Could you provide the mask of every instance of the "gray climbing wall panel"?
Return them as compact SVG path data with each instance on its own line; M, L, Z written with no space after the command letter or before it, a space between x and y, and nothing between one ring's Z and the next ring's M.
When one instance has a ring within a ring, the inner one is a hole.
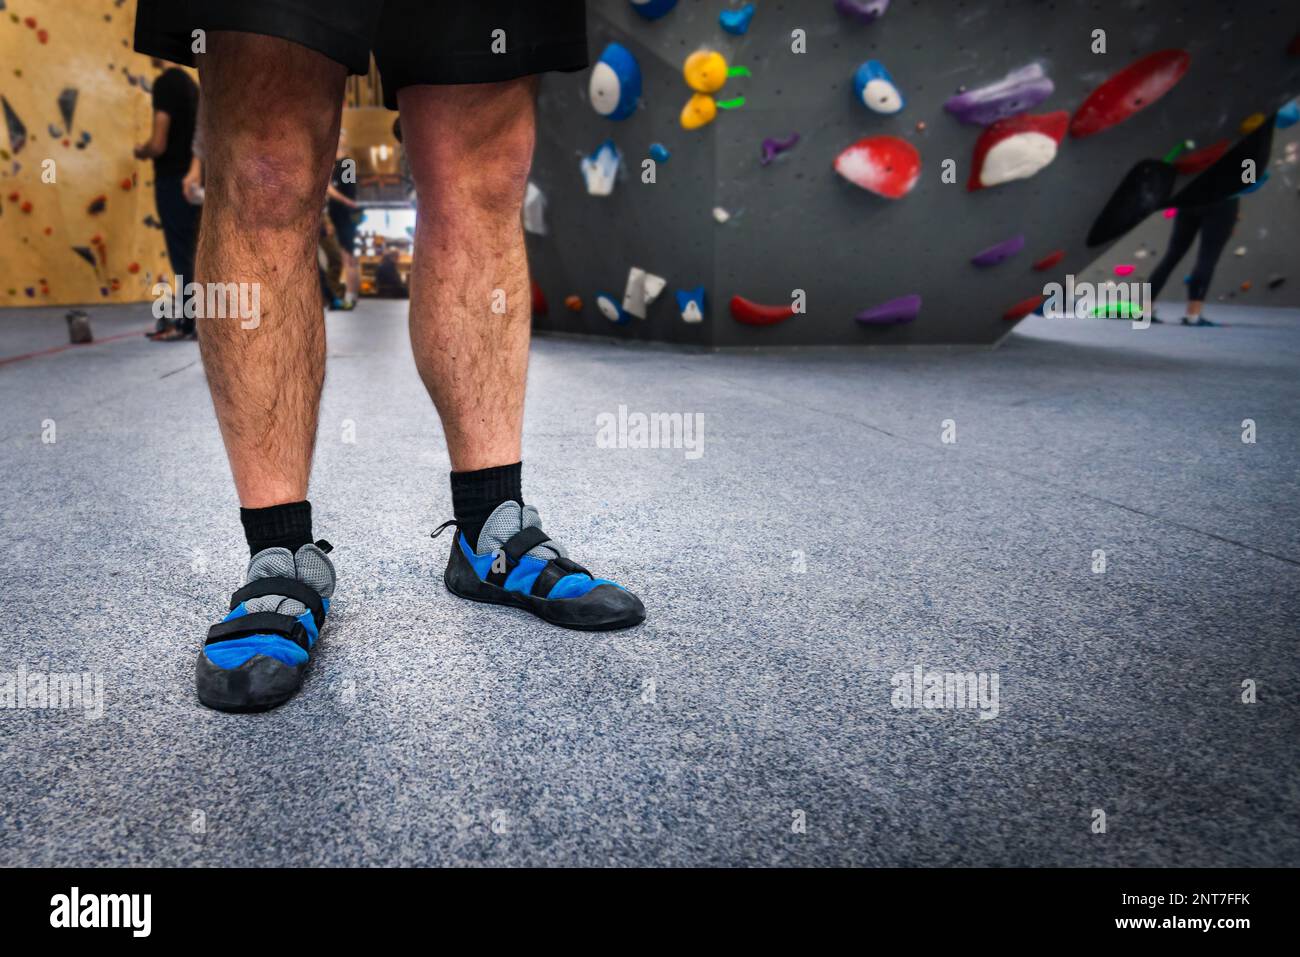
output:
M1218 264L1210 291L1207 315L1213 315L1213 302L1224 301L1255 306L1300 307L1300 124L1275 131L1269 179L1258 191L1241 198L1240 218L1234 234ZM1146 281L1168 246L1173 222L1156 212L1081 273L1081 278L1095 283L1113 277L1116 264L1135 265L1134 278ZM1195 246L1175 271L1160 298L1175 301L1186 297L1181 279L1192 270L1196 251ZM1270 287L1270 279L1281 277L1283 282Z
M1290 4L1049 2L1030 0L935 3L895 1L878 21L866 25L837 13L833 0L758 2L748 34L734 37L718 27L720 10L741 4L683 0L664 18L648 23L624 0L588 0L592 59L613 40L633 51L643 74L641 108L617 123L597 115L588 102L588 72L547 77L542 86L538 151L532 178L547 196L549 235L528 237L534 276L549 301L549 313L534 320L538 329L715 346L827 344L993 344L1010 330L1002 313L1069 271L1081 272L1106 249L1086 249L1084 239L1094 218L1129 168L1140 159L1161 157L1182 138L1204 143L1231 136L1248 113L1277 109L1300 88L1300 60L1286 50L1300 23ZM1056 91L1030 112L1074 111L1098 84L1142 55L1169 47L1191 54L1191 69L1172 91L1125 122L1085 139L1066 137L1054 162L1032 178L970 193L965 186L980 128L961 124L941 107L959 86L981 87L1034 60L1043 63ZM922 176L911 194L891 202L844 181L831 167L839 152L860 138L884 133L905 138L922 154ZM681 75L685 56L707 45L753 73L729 80L720 97L745 96L747 103L700 130L685 132L677 119L691 92ZM631 266L665 277L668 287L644 319L615 326L594 307L598 290L621 300ZM883 61L906 99L904 110L890 117L869 112L853 94L852 73L868 58ZM621 148L625 169L611 197L588 196L579 162L608 138ZM788 304L795 288L807 292L808 312L760 329L735 322L727 307L733 294L768 304ZM908 293L920 293L925 302L915 323L865 328L852 318L862 310ZM1017 233L1027 237L1024 252L994 268L978 269L968 262L974 254ZM685 324L675 305L673 290L707 286L707 315L703 324ZM763 138L799 132L802 142L764 168L758 161ZM653 184L642 183L641 164L657 141L672 151ZM1052 272L1035 273L1030 264L1059 247L1067 256ZM941 183L941 162L956 160L956 184ZM807 53L791 53L791 34L806 30ZM1093 30L1106 30L1107 53L1092 53ZM563 300L574 293L585 301L582 313L566 311ZM715 206L732 213L727 224L714 222Z

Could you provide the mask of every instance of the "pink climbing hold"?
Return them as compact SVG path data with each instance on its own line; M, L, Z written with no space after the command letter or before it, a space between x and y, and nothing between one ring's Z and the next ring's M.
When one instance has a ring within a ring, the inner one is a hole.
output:
M898 199L908 194L918 181L920 173L920 154L912 144L898 137L882 135L864 138L843 150L835 160L834 167L837 173L855 185L889 199Z
M1113 269L1114 274L1121 277L1130 275L1135 271L1136 267L1130 264L1117 264Z
M1164 218L1171 219L1175 217L1177 213L1177 209L1172 207L1164 210L1163 213Z

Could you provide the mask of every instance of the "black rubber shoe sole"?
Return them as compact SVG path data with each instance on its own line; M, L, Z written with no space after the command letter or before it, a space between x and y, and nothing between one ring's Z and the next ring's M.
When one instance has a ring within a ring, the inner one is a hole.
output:
M211 663L203 652L199 653L196 669L196 687L199 699L207 707L226 712L241 713L267 711L286 702L296 694L301 687L309 662L294 667L264 655L257 655L236 669L222 669Z
M513 607L526 611L556 626L583 631L604 631L631 628L643 622L646 616L645 608L638 597L615 585L599 585L580 598L549 600L508 590L481 580L465 557L458 541L453 541L444 580L449 591L459 597L478 602Z

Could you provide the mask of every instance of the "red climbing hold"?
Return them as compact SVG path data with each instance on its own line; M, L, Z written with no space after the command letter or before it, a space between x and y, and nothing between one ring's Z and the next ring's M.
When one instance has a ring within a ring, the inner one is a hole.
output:
M531 285L531 298L532 314L536 316L547 316L549 309L549 305L542 289L536 281L533 281Z
M1022 114L999 120L986 127L977 142L967 189L971 191L1031 177L1052 162L1069 125L1070 117L1064 110L1042 115Z
M1173 162L1178 174L1188 176L1198 174L1214 164L1227 150L1231 144L1229 140L1225 139L1179 157Z
M1048 270L1059 264L1065 258L1065 251L1061 248L1050 253L1033 264L1033 269L1040 272Z
M1166 49L1148 55L1135 61L1106 80L1091 93L1075 113L1070 125L1070 134L1078 139L1089 136L1109 128L1127 119L1164 96L1180 81L1189 68L1191 56L1183 50Z
M136 262L133 262L128 265L127 270L130 274L134 274L138 273L140 269L140 265Z
M1023 300L1005 311L1002 318L1007 321L1014 321L1024 318L1034 312L1046 299L1045 295L1040 294L1036 296Z
M834 162L835 171L855 185L889 199L898 199L910 192L919 178L920 170L920 155L914 146L905 140L892 136L875 136L861 139L841 152Z
M730 310L734 319L743 324L757 326L764 326L777 324L794 315L793 305L767 306L758 304L739 296L733 296L730 302Z

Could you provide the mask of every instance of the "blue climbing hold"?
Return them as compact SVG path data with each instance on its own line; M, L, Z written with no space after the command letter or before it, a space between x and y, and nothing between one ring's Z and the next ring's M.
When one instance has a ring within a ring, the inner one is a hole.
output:
M656 20L664 16L676 6L677 0L630 0L632 7L639 15L648 20Z
M596 304L601 314L612 323L623 326L631 321L631 315L624 311L618 300L610 294L603 292L598 292L596 298Z
M877 60L869 60L862 64L854 74L853 81L855 94L862 103L874 112L888 115L900 112L905 104L904 99L885 66Z
M1262 188L1268 181L1270 177L1270 170L1264 170L1258 176L1257 181L1247 186L1233 195L1233 198L1248 195Z
M590 102L597 113L612 120L623 120L636 111L642 87L642 77L638 62L628 49L617 43L609 43L592 70L589 85Z
M1300 122L1300 101L1293 100L1278 110L1275 124L1277 129L1286 129Z
M704 285L690 290L675 290L675 296L682 319L688 323L698 323L702 321L704 316L706 293Z
M742 8L725 10L720 14L719 23L723 30L735 35L744 35L748 30L755 12L754 3L747 3Z
M664 163L669 161L671 154L669 150L661 143L655 143L650 146L649 153L650 157L657 163Z

